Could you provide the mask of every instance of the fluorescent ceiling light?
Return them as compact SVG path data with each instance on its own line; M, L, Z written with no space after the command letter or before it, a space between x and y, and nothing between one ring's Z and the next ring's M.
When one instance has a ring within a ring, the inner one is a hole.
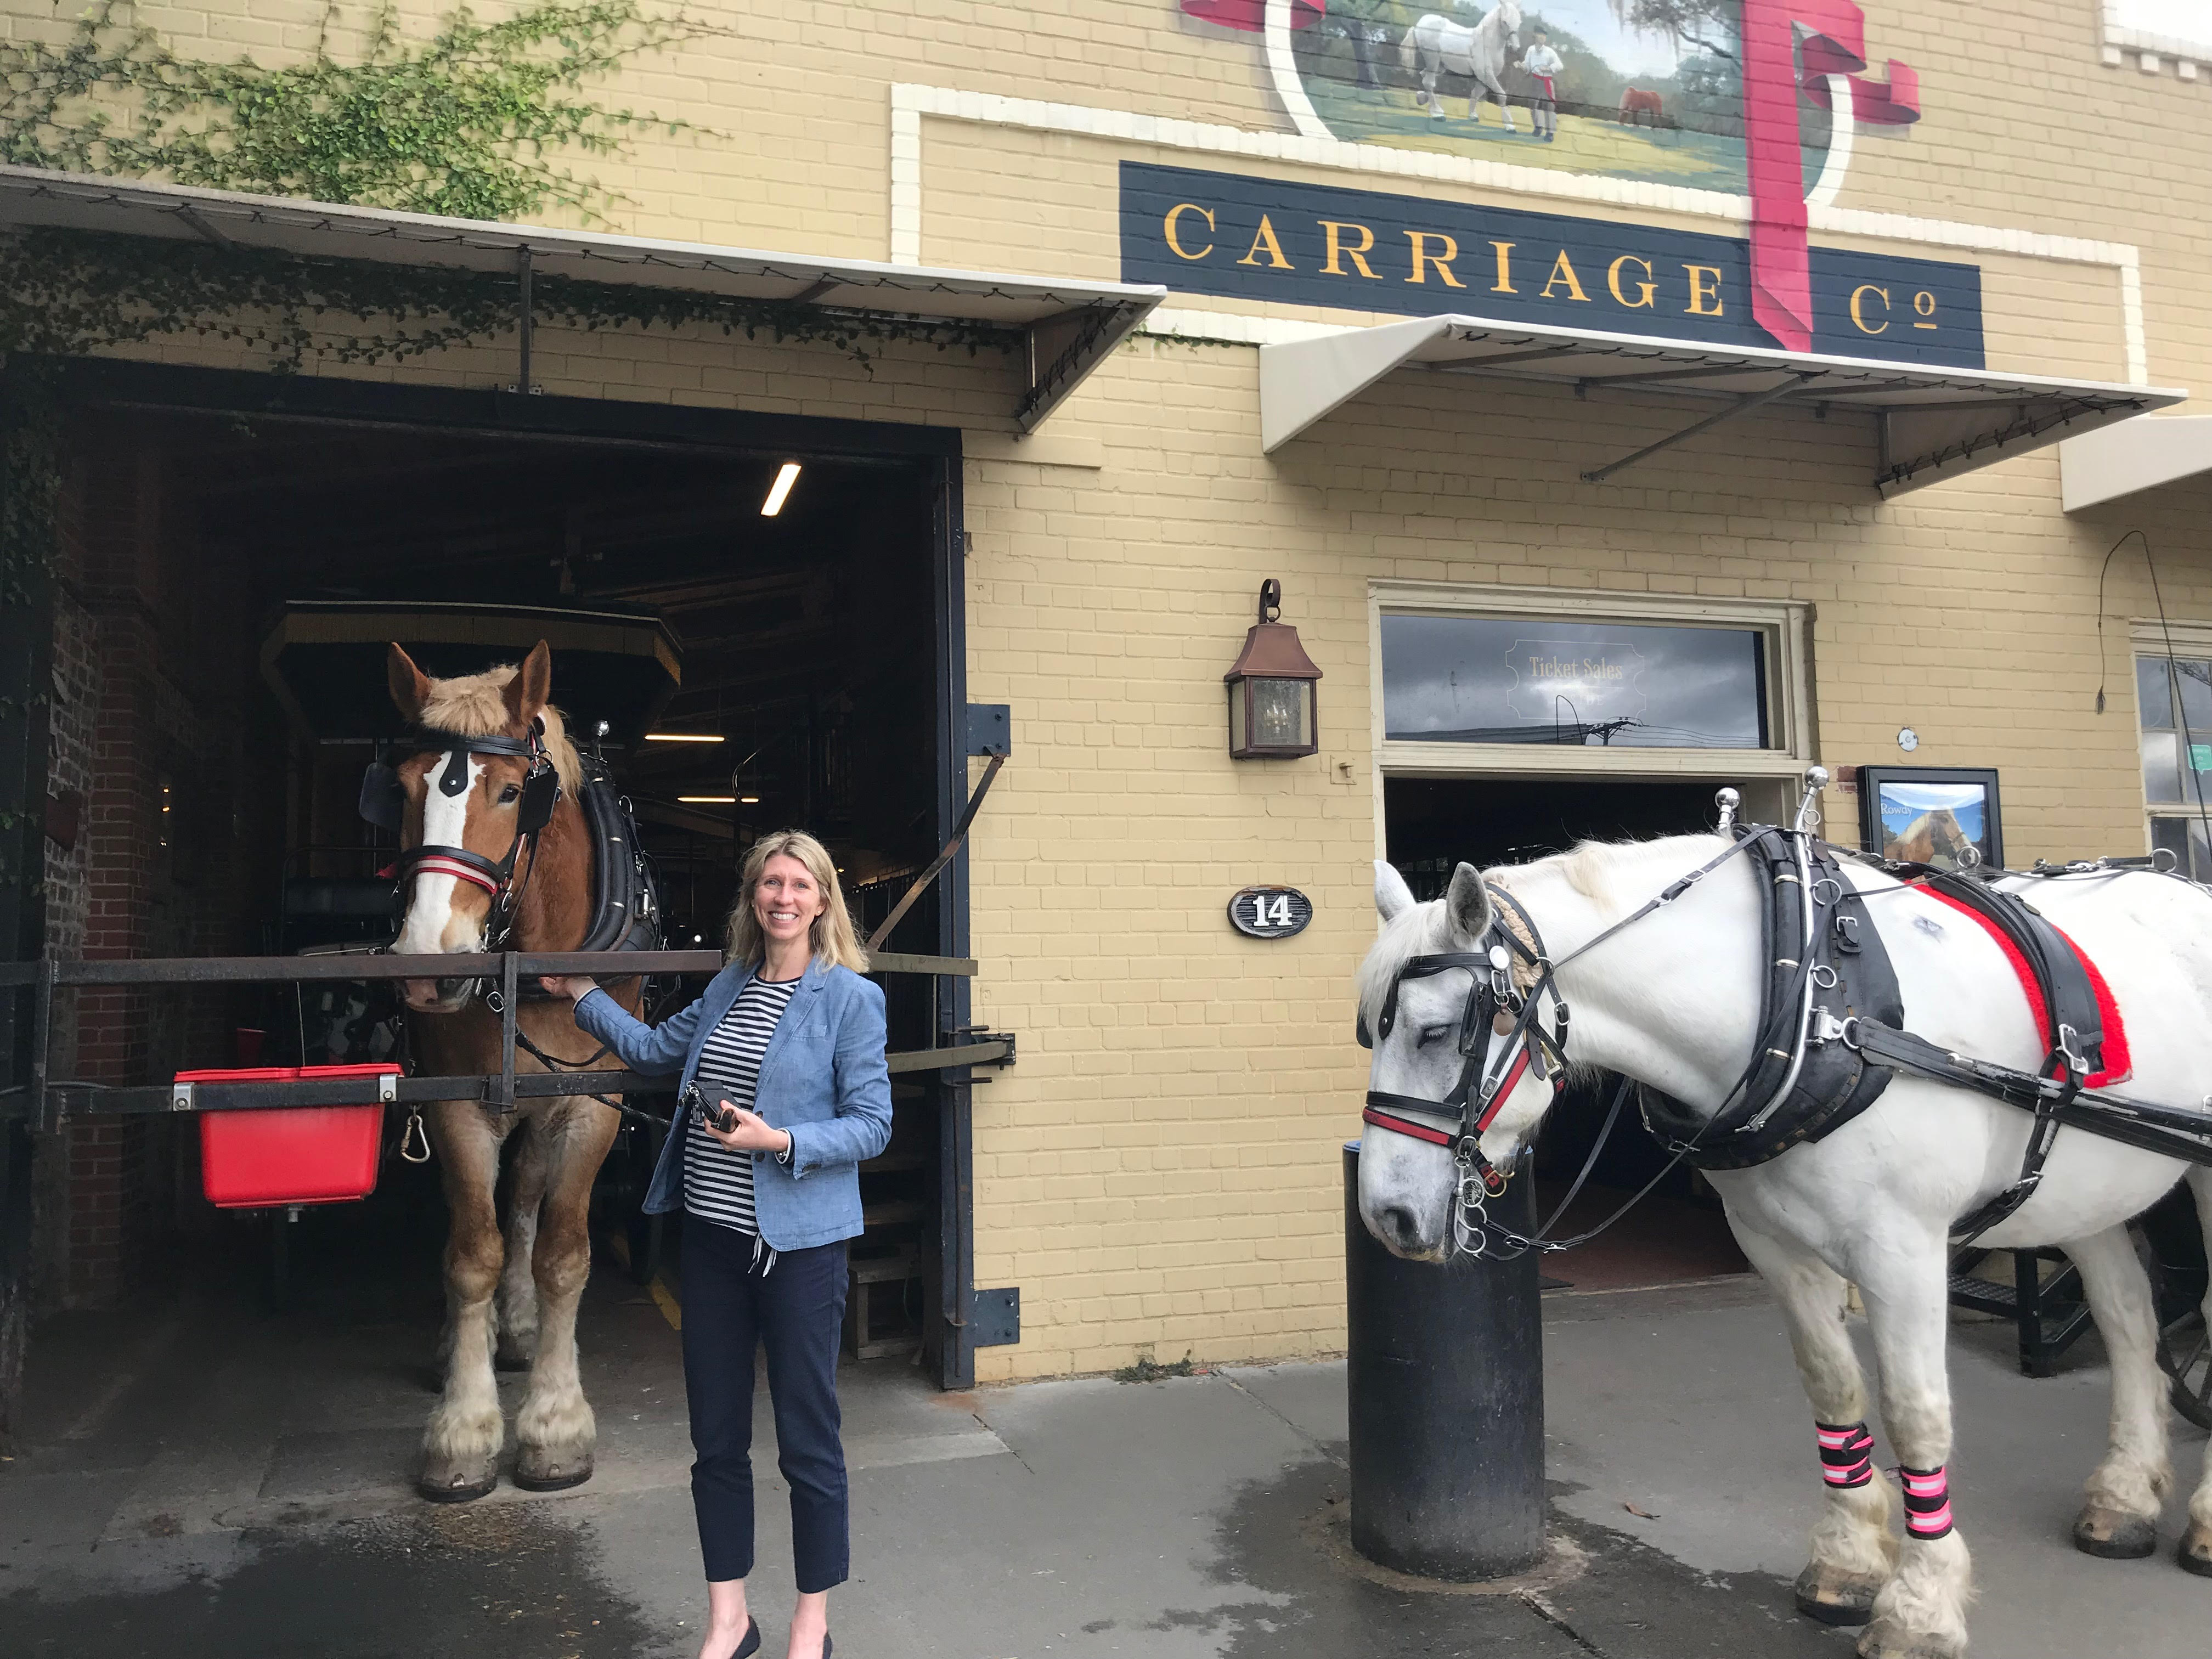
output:
M664 743L720 744L726 740L720 734L678 732L649 732L645 735L645 741Z
M736 804L736 798L730 795L678 795L678 799L680 804Z
M780 513L792 488L801 471L801 465L796 462L786 462L781 465L761 507L761 516L775 516Z
M757 796L744 796L738 798L738 804L759 804L760 798Z

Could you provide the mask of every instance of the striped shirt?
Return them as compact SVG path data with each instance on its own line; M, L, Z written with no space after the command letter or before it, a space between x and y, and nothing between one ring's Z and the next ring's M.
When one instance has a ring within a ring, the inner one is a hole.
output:
M724 1099L747 1110L753 1110L761 1063L775 1028L799 981L769 981L755 977L741 991L732 1006L703 1044L695 1078L710 1109ZM722 1225L757 1234L751 1152L731 1151L714 1139L696 1119L687 1118L684 1185L685 1212Z

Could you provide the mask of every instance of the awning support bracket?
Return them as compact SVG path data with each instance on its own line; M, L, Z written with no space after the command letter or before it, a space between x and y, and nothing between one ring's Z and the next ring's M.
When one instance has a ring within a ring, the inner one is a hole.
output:
M1072 387L1097 355L1099 341L1109 332L1114 315L1103 307L1088 307L1076 320L1072 337L1049 363L1040 367L1038 361L1041 332L1062 319L1054 319L1030 327L1027 336L1029 386L1015 411L1016 422L1024 433L1034 429Z
M1713 428L1782 398L1816 377L1813 373L1794 374L1785 382L1741 398L1729 407L1674 434L1657 441L1616 461L1580 475L1584 483L1600 483L1615 474L1652 456L1698 436Z

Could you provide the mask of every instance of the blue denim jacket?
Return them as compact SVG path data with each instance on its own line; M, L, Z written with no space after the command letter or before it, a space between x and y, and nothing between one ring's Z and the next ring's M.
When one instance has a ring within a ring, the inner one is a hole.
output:
M811 1248L858 1236L864 1230L856 1165L884 1151L891 1133L892 1110L885 1054L884 995L879 987L844 968L825 966L817 960L810 964L781 1017L763 1057L753 1109L793 1137L792 1161L787 1167L764 1151L753 1153L756 1214L763 1240L777 1251ZM719 1024L754 971L734 964L719 972L699 999L655 1027L627 1014L604 990L593 990L576 1004L576 1023L641 1075L692 1080L707 1037ZM684 1123L665 1142L644 1204L647 1212L665 1213L683 1208Z

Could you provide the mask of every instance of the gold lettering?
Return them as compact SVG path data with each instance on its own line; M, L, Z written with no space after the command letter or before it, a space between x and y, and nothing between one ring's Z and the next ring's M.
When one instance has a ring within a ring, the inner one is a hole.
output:
M1725 313L1721 292L1722 272L1719 268L1696 264L1686 264L1684 268L1688 276L1690 288L1690 304L1686 307L1686 314L1705 316L1720 316Z
M1275 269L1290 270L1295 269L1285 258L1268 216L1263 215L1248 255L1237 262L1241 265L1260 266L1263 264ZM1268 257L1264 261L1259 257L1263 247Z
M1656 283L1651 281L1652 270L1649 261L1635 256L1621 256L1612 262L1607 273L1608 288L1613 298L1627 308L1646 308L1653 306ZM1622 266L1632 263L1642 267L1644 280L1638 283L1640 296L1632 301L1622 292L1620 276Z
M1588 302L1588 298L1571 264L1567 252L1563 248L1559 252L1546 284L1541 291L1542 297L1551 297L1554 288L1564 282L1571 298L1577 301Z
M1497 280L1490 292L1513 294L1519 292L1510 283L1510 253L1516 244L1512 242L1493 240L1491 245L1495 251Z
M1916 321L1912 326L1917 330L1936 330L1939 325L1934 320L1937 308L1936 296L1930 292L1923 290L1914 295L1913 308L1917 316L1927 320Z
M1861 331L1875 336L1886 331L1890 325L1887 316L1890 296L1887 289L1863 283L1853 290L1849 303L1850 314L1854 324ZM1863 297L1869 293L1879 295L1882 303L1884 319L1878 326L1869 326L1863 313Z
M1215 228L1215 217L1212 211L1189 203L1182 203L1171 209L1165 216L1164 227L1165 239L1171 250L1181 258L1193 261L1206 258L1213 250L1214 244L1210 240L1204 248L1194 252L1186 249L1179 240L1177 222L1179 216L1186 213L1195 213L1203 218L1210 232Z
M1373 247L1374 240L1371 229L1356 223L1319 221L1326 234L1326 261L1322 270L1324 274L1351 274L1341 268L1340 258L1349 258L1362 276L1370 280L1380 280L1362 257ZM1357 232L1359 240L1355 245L1340 242L1340 234L1346 231Z
M1425 265L1433 265L1443 283L1456 289L1465 285L1454 276L1449 265L1458 256L1459 252L1455 240L1447 234L1407 231L1412 245L1412 275L1406 280L1413 283L1425 283ZM1426 244L1432 240L1442 244L1444 251L1440 256L1426 252Z

